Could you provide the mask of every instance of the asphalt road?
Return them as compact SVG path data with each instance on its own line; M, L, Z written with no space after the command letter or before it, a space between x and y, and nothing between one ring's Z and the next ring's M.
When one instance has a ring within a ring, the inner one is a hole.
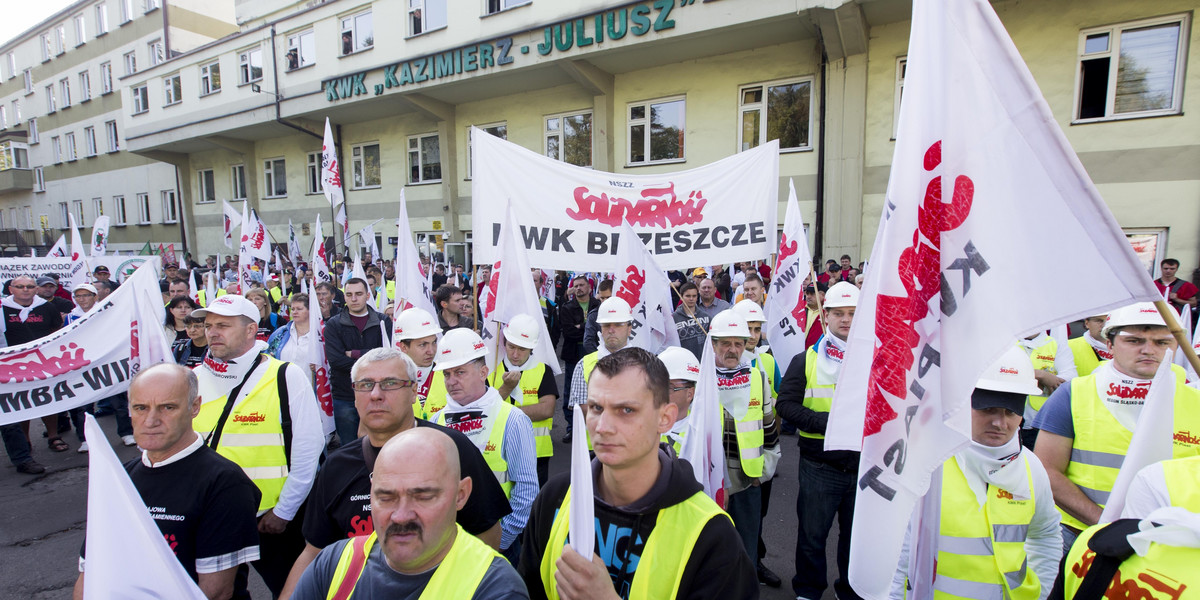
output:
M70 452L54 453L47 448L40 421L32 426L34 458L47 467L47 473L37 476L19 474L4 458L0 470L0 550L0 599L68 600L77 575L77 560L86 524L87 455L74 452L79 443L72 432L63 438L73 447ZM763 561L784 580L783 587L775 589L760 586L762 598L771 600L792 598L790 579L794 573L793 559L796 523L795 500L797 489L796 473L798 457L794 437L784 437L783 457L779 465L769 512L763 524L768 554ZM559 442L564 431L561 409L553 433L555 441L555 456L551 464L551 474L569 469L569 447ZM104 417L98 420L122 461L136 457L137 449L123 447L115 434L113 417ZM270 597L260 579L251 572L251 593L255 599ZM827 555L831 569L835 569L833 550L836 543L836 526L831 534ZM823 598L835 597L829 588Z

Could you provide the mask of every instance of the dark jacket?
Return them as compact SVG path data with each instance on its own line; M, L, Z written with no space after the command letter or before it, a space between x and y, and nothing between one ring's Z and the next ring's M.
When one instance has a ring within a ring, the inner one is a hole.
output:
M612 507L597 497L594 504L597 542L597 552L609 567L614 587L622 598L626 598L646 543L654 529L659 510L682 502L702 489L692 474L692 467L684 460L669 457L660 445L659 459L663 469L658 480L646 496L625 507ZM677 552L690 552L676 599L722 599L759 598L759 590L756 572L741 544L731 521L723 515L708 521L692 548L677 548ZM570 474L564 472L551 478L535 500L521 543L521 555L517 569L525 581L532 600L546 599L540 571L554 518L570 485ZM612 533L636 529L636 534ZM593 474L599 463L593 461ZM606 540L625 540L607 544Z
M825 434L828 421L829 413L818 412L803 406L804 394L806 387L806 353L799 353L792 359L779 387L776 411L786 420L795 425L798 430L811 433ZM847 472L857 471L860 453L846 450L824 451L824 440L798 436L798 445L803 457L826 464Z
M368 321L361 333L351 320L348 309L344 309L326 322L324 332L326 355L330 368L330 378L333 400L337 401L354 402L354 395L351 387L350 374L351 368L361 354L375 348L383 347L384 343L379 321L384 321L388 330L392 330L392 320L367 305ZM346 351L359 351L354 357L347 356Z
M559 321L563 339L562 359L570 363L578 360L583 356L582 347L588 314L584 314L582 306L576 299L572 298L559 306ZM595 297L591 297L588 303L588 313L598 312L599 302Z

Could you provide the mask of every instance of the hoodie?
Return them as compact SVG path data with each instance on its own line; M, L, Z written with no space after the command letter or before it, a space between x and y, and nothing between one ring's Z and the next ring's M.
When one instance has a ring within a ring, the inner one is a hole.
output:
M615 589L620 597L626 599L646 542L654 529L658 511L683 502L702 489L687 462L670 456L664 446L660 446L658 457L662 469L658 479L647 494L630 505L615 508L597 497L594 504L596 523L596 550L607 566ZM721 599L757 598L759 594L756 572L740 542L740 538L729 518L713 518L705 527L691 550L679 588L677 599ZM541 562L554 520L570 484L570 472L559 474L549 480L536 499L522 541L518 570L525 581L532 600L546 599L545 589L541 580ZM598 460L592 460L593 479L599 480L601 466Z

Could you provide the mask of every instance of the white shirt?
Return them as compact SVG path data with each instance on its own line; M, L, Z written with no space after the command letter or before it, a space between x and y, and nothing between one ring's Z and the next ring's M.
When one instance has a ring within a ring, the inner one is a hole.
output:
M1042 463L1029 449L1021 447L1021 456L1029 465L1033 483L1032 487L1035 504L1034 514L1029 526L1025 547L1029 567L1033 570L1040 584L1039 600L1046 600L1056 579L1062 554L1061 518L1055 504L1048 476ZM892 583L889 598L904 599L909 563L909 554L911 545L912 525L910 521L904 540L899 562Z
M302 336L296 331L294 322L287 325L291 330L287 343L281 348L279 360L290 362L302 367L310 364L312 349L312 329L309 333ZM301 369L312 383L312 369Z
M318 465L318 459L324 447L325 437L322 430L320 412L315 394L303 368L299 365L293 365L284 372L289 393L289 406L292 428L291 466L276 505L271 509L278 518L291 521L307 496L314 480ZM259 342L249 352L230 361L228 371L220 378L203 365L194 369L199 381L199 387L202 404L216 399L227 394L239 383L253 361L254 357L266 344ZM250 375L233 405L235 409L260 380L265 371L261 364Z

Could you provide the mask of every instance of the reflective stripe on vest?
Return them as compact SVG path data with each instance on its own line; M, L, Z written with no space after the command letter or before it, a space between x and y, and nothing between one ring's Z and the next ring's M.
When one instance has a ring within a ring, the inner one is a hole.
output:
M985 505L980 511L976 495L971 489L955 458L951 457L943 465L940 523L934 592L934 598L961 597L979 599L1036 600L1039 596L1040 584L1035 574L1028 570L1025 543L1035 509L1035 499L1018 500L999 488L989 485ZM1027 458L1023 456L1027 476L1032 491L1032 476Z
M1047 341L1042 345L1030 351L1021 346L1029 355L1035 370L1041 370L1056 374L1055 359L1057 352L1057 341L1052 337L1048 337ZM1049 396L1042 395L1028 395L1027 404L1032 410L1032 416L1036 416Z
M768 392L772 398L777 398L778 394L776 389L774 380L777 370L776 361L772 354L768 353L764 353L757 356L751 364L761 370L766 376L766 381Z
M585 390L590 378L590 374L598 362L600 353L596 351L582 357L582 361L583 365L582 372L585 384ZM592 441L589 434L585 431L587 438L587 446L590 452L593 449ZM578 402L586 407L586 397L583 402ZM568 415L567 419L574 418ZM576 399L572 398L573 403Z
M257 368L262 375L254 387L248 393L244 392L241 401L230 413L223 428L216 452L237 464L262 492L259 511L264 511L275 506L288 474L287 457L285 452L278 391L278 377L282 376L281 368L285 363L265 355L265 365ZM193 420L193 429L206 440L214 430L227 401L227 395L212 399L203 399L199 414Z
M762 477L764 462L763 445L764 441L763 418L764 387L762 373L757 368L751 367L749 407L742 419L733 422L739 453L740 464L743 471L748 477ZM732 415L723 409L726 432Z
M1200 513L1200 457L1188 457L1184 458L1169 460L1162 463L1164 477L1171 505L1185 508L1194 513Z
M1108 588L1112 597L1145 599L1158 598L1182 599L1191 597L1195 594L1186 590L1200 588L1200 576L1195 565L1200 564L1200 548L1166 546L1153 541L1145 557L1133 553L1121 564ZM1069 598L1075 597L1084 578L1093 565L1096 555L1088 546L1090 539L1107 524L1091 526L1081 534L1064 561L1062 574L1064 597Z
M508 464L503 457L504 436L508 419L515 407L505 402L498 402L499 411L492 421L485 445L479 449L483 457L507 496L511 499L511 493L514 483L510 479L508 473ZM434 422L439 425L446 426L446 411L439 411Z
M425 420L434 421L438 413L445 408L447 395L444 380L444 376L443 371L433 371L431 377L430 386L425 398L418 398L422 408L420 413L416 413L421 418Z
M431 577L418 598L434 600L453 598L470 598L474 596L494 559L502 557L477 538L467 533L456 523L457 534L450 549ZM327 600L349 600L365 567L377 539L376 531L368 535L355 537L343 548L327 596Z
M1078 376L1084 376L1088 375L1098 367L1101 361L1096 352L1083 336L1068 340L1068 346L1072 353Z
M503 399L514 406L523 406L527 404L537 404L540 399L538 395L539 388L547 368L545 364L539 364L533 368L523 371L518 385L521 391L521 403L514 403L510 395ZM553 423L553 417L532 423L536 449L538 458L549 457L553 456L553 443L550 434ZM506 368L501 360L489 378L489 385L497 389L501 388L502 380Z
M1107 409L1096 388L1095 374L1071 380L1071 410L1074 432L1073 447L1065 475L1092 501L1102 507L1106 504L1132 437L1132 432L1120 424ZM1173 458L1180 458L1200 455L1200 412L1194 408L1200 405L1200 392L1175 378ZM1060 509L1063 524L1081 530L1088 526Z
M831 409L833 396L836 384L822 385L816 384L816 364L818 359L814 346L805 352L805 364L806 386L804 393L803 406L816 412L829 413ZM823 434L807 432L797 429L797 435L812 439L825 439Z
M676 599L684 571L696 541L704 528L714 518L729 518L704 492L697 492L688 499L659 511L638 561L626 569L634 569L628 596L628 600ZM541 580L548 600L558 600L556 580L557 562L568 539L571 490L569 487L554 519L540 566Z

